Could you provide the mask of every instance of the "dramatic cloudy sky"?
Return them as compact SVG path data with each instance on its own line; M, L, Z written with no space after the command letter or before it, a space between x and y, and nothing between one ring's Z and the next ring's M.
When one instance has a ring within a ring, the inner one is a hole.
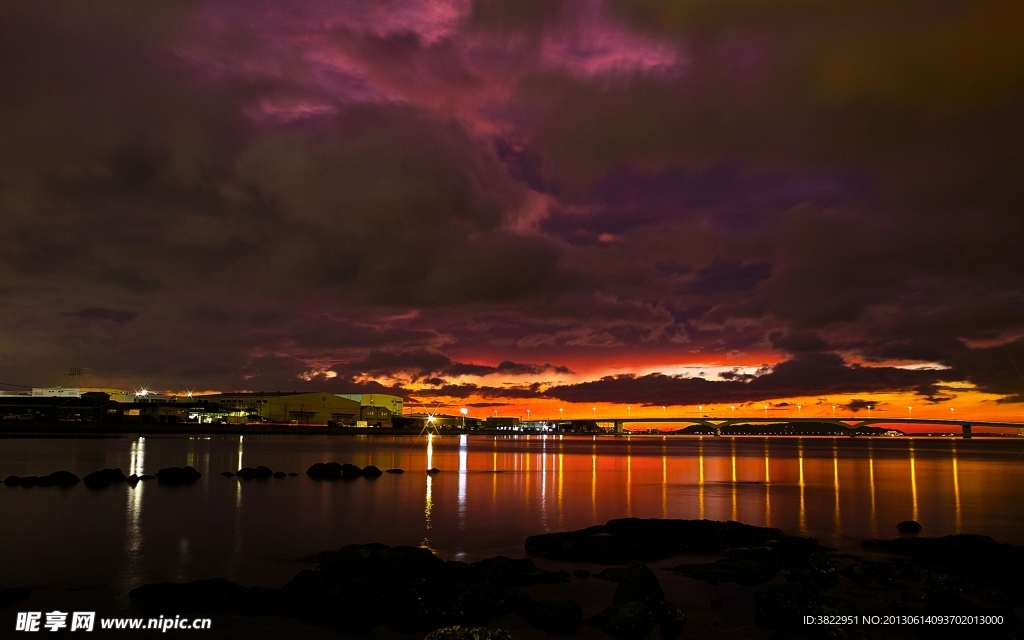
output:
M500 412L640 412L751 409L808 415L876 409L894 415L950 415L1024 419L1024 4L1016 0L562 0L248 0L15 2L0 3L0 381L10 385L55 385L67 366L92 367L96 385L167 389L392 389L423 401Z

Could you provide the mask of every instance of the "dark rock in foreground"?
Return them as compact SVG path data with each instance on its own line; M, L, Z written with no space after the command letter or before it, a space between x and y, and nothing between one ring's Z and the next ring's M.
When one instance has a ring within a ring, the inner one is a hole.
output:
M273 477L277 479L281 479L285 478L289 475L288 474L282 471L277 471L273 473Z
M264 480L276 476L276 474L269 468L265 466L257 466L256 468L246 467L238 470L235 475L246 481L255 479L260 480ZM283 472L277 472L283 474L279 477L284 477Z
M28 476L20 477L12 475L4 479L4 484L9 487L20 486L26 488L37 487L48 487L55 486L63 488L67 488L73 486L79 482L79 478L74 474L67 471L57 471L45 476Z
M669 603L663 604L659 624L660 635L666 640L673 640L681 634L684 628L686 620L686 614L676 605Z
M0 609L4 608L13 604L20 602L29 598L31 594L30 590L26 588L2 588L0 591Z
M764 629L772 629L796 633L804 630L803 615L826 616L847 613L845 609L841 611L829 605L842 603L837 599L829 600L821 596L817 591L802 585L783 584L761 586L756 593L755 626Z
M471 564L442 560L426 549L369 544L348 546L336 552L320 554L318 569L301 571L280 590L250 589L222 580L206 580L187 583L146 585L130 592L132 602L154 612L214 612L250 615L284 615L326 625L347 633L365 633L380 623L402 633L423 633L440 627L485 625L489 618L518 611L532 624L556 633L569 633L578 628L583 616L578 604L561 601L534 601L511 589L525 585L569 581L568 573L543 571L527 559L494 558Z
M344 480L352 480L362 476L362 469L355 465L346 463L341 465L341 478Z
M379 468L373 465L369 465L361 469L361 475L366 478L371 479L375 479L381 476L383 473Z
M759 587L756 593L755 626L791 633L807 633L804 616L824 616L862 612L913 616L922 620L928 616L1001 616L1001 623L978 626L931 626L924 622L905 627L910 634L922 638L994 638L1011 637L1019 622L1015 610L1024 594L1020 576L1024 569L1024 547L998 543L985 535L954 535L941 538L901 538L884 541L864 541L862 545L875 551L906 557L866 560L852 556L833 556L815 550L804 557L804 568L799 567L799 554L796 559L783 557L785 583L774 582ZM818 627L816 637L847 637L840 627ZM856 587L838 583L837 573L849 578ZM837 572L839 562L849 563Z
M39 479L46 481L38 483L41 486L55 486L63 488L67 488L76 485L80 480L78 476L70 472L64 470L53 472L44 478Z
M654 614L648 605L640 602L632 602L624 604L614 605L602 611L589 622L598 626L606 633L616 638L627 640L638 640L649 635L657 624Z
M733 582L752 587L756 608L753 625L782 637L835 638L890 637L837 626L818 625L809 630L803 616L852 615L1000 615L1005 622L982 627L905 625L904 638L1004 638L1017 637L1019 603L1024 595L1024 547L1000 544L985 536L960 535L934 539L906 538L862 543L874 551L899 557L867 559L832 552L811 539L787 536L776 530L731 523L700 521L625 520L576 532L531 537L555 557L618 557L633 550L652 555L674 552L724 556L716 562L673 567L673 571L714 583ZM578 603L562 598L538 599L518 590L523 586L570 582L570 573L541 570L529 559L497 557L470 564L442 560L426 549L369 544L348 546L336 552L318 554L318 569L301 571L280 590L249 589L220 579L181 584L149 585L131 592L132 602L158 614L195 612L285 616L327 626L346 634L368 634L381 624L400 634L422 634L438 628L436 639L467 640L494 617L515 613L541 631L558 634L576 633L582 616ZM645 638L658 626L662 639L673 640L682 634L687 615L677 606L665 600L657 575L641 562L631 558L624 567L609 567L594 576L619 583L611 605L583 624L599 626L608 635L626 640ZM710 606L722 610L722 600L714 598ZM736 615L725 609L713 615Z
M636 624L631 623L624 626L620 622L626 618L637 615L643 616L643 611L637 608L629 609L617 608L633 603L646 606L665 639L676 638L682 631L686 618L681 609L665 600L664 593L657 576L643 563L633 560L624 568L612 601L613 607L596 617L598 622L609 633L618 637L630 637L634 630L639 633L646 627L646 621L637 619Z
M472 563L473 567L489 580L491 584L503 589L511 589L534 584L549 584L566 583L570 581L569 572L561 571L556 572L544 570L538 567L529 558L515 559L502 556L498 556Z
M310 478L317 480L321 480L325 479L327 471L327 465L324 463L315 463L309 467L306 473Z
M349 480L361 477L363 471L358 466L350 464L340 464L336 462L330 462L326 463L315 463L306 472L309 477L318 480L333 480L342 479Z
M189 484L194 482L200 478L201 474L194 468L190 466L184 467L172 467L159 470L156 476L160 484L175 485Z
M123 482L127 479L120 468L108 468L99 471L95 471L85 476L83 483L88 487L96 489L105 487L117 483Z
M862 547L912 558L914 568L952 577L962 578L970 581L978 587L994 587L1024 596L1024 583L1020 580L1024 572L1024 546L999 543L988 536L973 534L961 534L935 538L901 538L885 541L864 541Z
M141 607L146 611L176 613L199 611L206 613L234 613L256 615L273 613L280 608L278 592L274 590L261 588L246 588L223 579L209 579L180 584L170 583L158 583L141 586L129 592L129 598L132 603Z
M440 472L440 470L436 468L431 468L427 470L427 473L432 475Z
M508 632L498 628L491 629L484 627L463 627L456 625L457 626L441 628L431 632L425 636L424 640L513 640L513 637Z
M400 474L404 473L404 469L398 468L390 468L385 471L386 473L395 474Z
M768 583L781 571L785 569L787 581L809 583L821 586L833 585L838 581L837 567L824 548L813 539L786 536L781 540L772 540L770 547L738 548L726 552L726 557L713 563L699 564L686 564L675 566L672 570L686 576L704 580L714 585L732 582L744 586L756 586Z
M665 601L663 590L657 578L649 568L641 562L633 560L626 567L613 598L613 604L617 605L632 602L642 602L652 606L657 606Z
M236 476L236 472L226 471L222 471L219 475L227 477L234 477Z
M732 582L744 586L755 586L767 583L782 569L782 558L774 550L758 548L732 554L716 562L703 564L684 564L671 568L676 572L689 577L706 581L713 585Z
M625 571L625 567L608 567L593 575L596 578L600 580L619 583L622 579Z
M526 541L526 551L531 554L566 560L604 564L624 564L634 559L646 562L684 553L719 554L730 548L764 546L768 541L785 537L781 530L747 525L735 521L723 522L704 520L673 520L628 518L612 520L604 525L598 525L575 531L544 534L529 537Z
M515 606L517 614L533 626L541 630L558 635L569 635L578 632L583 623L583 614L581 605L573 600L534 600L524 595Z
M922 525L918 522L913 520L901 521L896 526L897 530L904 533L919 533L922 529Z

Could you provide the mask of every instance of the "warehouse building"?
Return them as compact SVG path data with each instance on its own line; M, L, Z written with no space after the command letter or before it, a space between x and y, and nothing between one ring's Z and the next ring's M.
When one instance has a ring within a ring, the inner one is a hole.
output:
M322 392L305 393L299 392L245 392L243 393L226 393L197 396L193 399L197 404L209 406L217 405L231 417L244 419L251 422L268 422L292 424L327 424L331 422L342 424L353 424L360 419L361 407L359 403L332 393Z
M361 407L359 422L364 423L358 426L375 426L388 427L393 426L393 417L403 415L404 409L404 401L401 397L385 394L338 394L340 397L359 402Z

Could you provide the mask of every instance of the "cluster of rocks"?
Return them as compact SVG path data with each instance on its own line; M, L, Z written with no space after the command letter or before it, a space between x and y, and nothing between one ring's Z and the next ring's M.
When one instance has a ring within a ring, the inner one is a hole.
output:
M780 638L802 637L819 638L886 637L891 628L805 625L804 616L867 615L1002 615L1002 625L900 628L899 637L1020 637L1015 610L1024 595L1024 547L997 543L987 536L959 535L936 538L907 537L861 543L873 558L838 553L809 538L784 535L783 531L732 522L622 519L582 530L532 536L526 541L527 552L561 560L611 565L596 573L580 568L572 573L579 579L595 578L618 583L610 605L586 620L581 605L571 598L536 598L523 589L534 584L569 584L569 572L543 570L529 559L498 557L471 563L444 561L426 549L375 544L349 546L317 556L318 568L300 572L281 589L248 588L223 580L146 585L130 592L131 601L144 609L162 613L222 613L287 616L332 627L346 633L365 634L381 624L400 633L430 633L431 640L511 640L506 632L485 627L491 619L514 613L536 629L559 635L575 634L588 625L621 640L639 640L657 631L667 640L680 636L688 618L681 608L666 599L658 578L644 562L686 554L719 557L714 562L682 563L665 570L714 585L731 582L750 589L756 605L753 625ZM711 599L709 607L722 608L721 600Z
M514 640L510 633L499 628L492 629L484 627L462 627L457 625L438 629L426 635L424 640Z
M201 478L201 473L191 466L173 467L159 470L156 475L159 484L174 485L190 484Z
M633 559L619 571L602 571L599 576L619 583L610 606L585 622L598 627L611 636L628 640L647 637L658 625L661 637L670 640L679 636L685 624L686 615L679 607L666 600L660 583L652 571L645 564Z
M67 471L56 471L46 476L23 476L21 477L13 475L7 476L4 480L4 484L9 487L21 486L25 488L38 487L49 487L54 486L63 488L67 488L75 485L80 481L79 477L72 473Z
M497 557L473 563L446 562L424 548L372 544L347 546L336 552L321 554L318 569L301 571L281 589L248 588L220 579L196 581L185 584L162 583L143 586L130 592L130 601L146 610L186 614L193 612L288 616L332 627L347 633L366 633L379 624L402 633L424 633L444 627L481 627L492 617L515 612L540 629L558 633L572 633L580 629L583 614L578 602L535 600L519 589L534 584L570 582L569 573L540 570L531 560Z
M398 474L404 473L404 469L393 468L382 471L374 465L368 465L362 468L348 463L326 462L328 463L315 463L305 472L309 477L316 480L351 480L361 477L369 479L376 479L385 473Z
M226 471L221 473L222 476L233 477L237 476L243 480L263 480L271 478L281 479L290 476L298 476L296 472L287 473L283 471L273 471L269 468L265 466L258 466L254 468L248 467L241 468L236 472Z
M147 474L126 476L120 468L107 468L89 473L81 480L86 487L98 489L125 482L134 487L139 481L157 479L160 484L171 485L191 484L201 477L201 473L191 466L161 469L154 475ZM75 474L67 471L57 471L45 476L8 476L4 481L5 486L38 487L47 487L54 486L67 488L76 485L80 480Z
M753 589L756 606L754 625L786 639L789 635L828 638L857 637L866 630L827 625L807 627L803 616L868 615L979 615L1002 616L1003 624L980 627L906 627L912 637L1014 637L1019 632L1015 607L1024 593L1024 547L997 543L987 536L959 535L936 538L904 537L891 540L862 542L863 548L889 557L870 559L834 552L810 538L788 536L779 530L731 522L623 519L577 531L544 534L527 539L528 552L565 560L615 565L630 556L649 561L684 554L720 556L715 562L675 565L667 570L712 584L733 583ZM615 610L615 606L591 620L611 635L627 638L631 627L639 638L653 627L652 614L635 606ZM593 577L619 582L630 570L637 575L639 562L622 567L608 567ZM909 520L898 525L900 533L915 534L921 530L920 524ZM575 572L581 578L591 575L585 569ZM721 607L721 601L710 601L712 607Z
M601 564L624 564L634 559L647 562L687 553L718 555L733 548L765 546L770 540L778 540L786 537L782 530L753 526L731 521L649 519L627 518L612 520L603 525L595 525L582 530L535 535L526 539L525 547L529 554L577 562L587 562Z
M101 470L92 472L84 477L84 484L88 487L96 489L102 488L130 480L120 468L106 468ZM133 474L136 482L142 478ZM153 478L150 475L147 480Z

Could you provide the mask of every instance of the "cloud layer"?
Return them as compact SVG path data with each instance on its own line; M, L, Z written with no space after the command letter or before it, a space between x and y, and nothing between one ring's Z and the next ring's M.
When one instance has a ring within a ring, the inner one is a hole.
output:
M1016 244L1023 235L1024 45L1014 29L1024 16L1020 3L1006 1L811 3L478 0L274 3L230 0L128 4L88 0L70 5L10 2L0 9L0 164L0 377L21 384L54 384L67 366L89 366L109 385L143 382L166 388L382 388L488 401L509 397L649 404L759 401L798 395L910 392L935 403L972 389L1006 403L1024 402L1024 255ZM673 366L769 366L762 375L712 380L679 376Z

